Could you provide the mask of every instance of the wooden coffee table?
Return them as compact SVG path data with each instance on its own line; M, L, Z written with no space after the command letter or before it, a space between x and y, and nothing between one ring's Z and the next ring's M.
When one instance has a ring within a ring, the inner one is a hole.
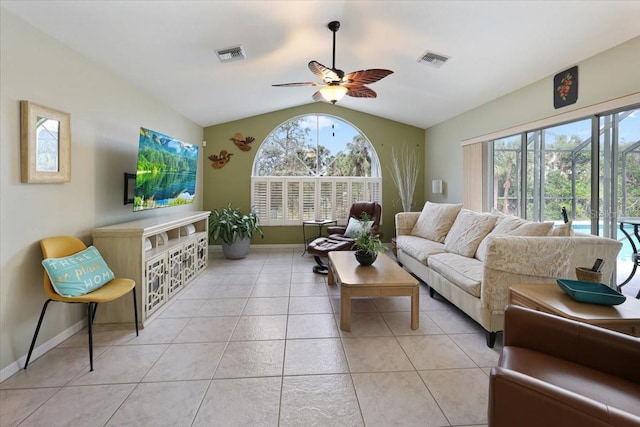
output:
M360 266L355 257L353 251L333 251L328 254L329 262L328 281L329 285L340 284L340 329L350 332L351 328L351 297L356 296L411 296L411 329L417 329L419 325L419 289L417 280L387 256L380 253L373 265L366 267Z
M509 297L510 304L519 305L573 320L578 321L635 336L640 338L640 301L627 296L625 303L615 306L606 306L584 303L576 301L570 297L556 284L527 284L510 286Z

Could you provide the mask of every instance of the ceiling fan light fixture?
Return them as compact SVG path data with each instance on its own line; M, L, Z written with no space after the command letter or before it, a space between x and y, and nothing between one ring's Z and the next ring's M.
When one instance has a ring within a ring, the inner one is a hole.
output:
M325 100L334 104L339 101L345 96L348 91L347 88L338 84L329 84L329 85L322 87L319 91Z

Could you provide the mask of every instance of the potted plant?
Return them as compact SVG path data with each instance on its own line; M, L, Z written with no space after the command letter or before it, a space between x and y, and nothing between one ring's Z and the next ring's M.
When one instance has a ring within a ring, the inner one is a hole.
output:
M209 219L209 236L211 241L221 240L223 252L226 258L233 259L245 258L248 253L250 244L250 240L254 234L258 233L264 238L263 230L259 225L259 219L253 208L248 214L243 214L239 208L233 207L230 202L226 207L220 210L212 210Z
M356 237L351 249L355 251L355 257L362 266L369 266L373 264L377 258L378 252L384 252L387 248L384 246L377 233L370 231L367 226L370 220L367 214L364 212L359 220L362 227L362 232Z

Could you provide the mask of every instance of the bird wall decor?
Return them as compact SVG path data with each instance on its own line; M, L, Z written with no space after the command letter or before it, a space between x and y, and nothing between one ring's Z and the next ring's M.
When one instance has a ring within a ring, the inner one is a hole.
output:
M230 140L242 151L249 151L251 148L250 144L256 139L248 135L245 139L242 133L236 133Z
M212 165L211 166L216 169L220 169L224 167L230 160L230 158L233 154L234 153L229 153L225 150L221 150L219 154L220 155L211 155L207 158L212 161Z

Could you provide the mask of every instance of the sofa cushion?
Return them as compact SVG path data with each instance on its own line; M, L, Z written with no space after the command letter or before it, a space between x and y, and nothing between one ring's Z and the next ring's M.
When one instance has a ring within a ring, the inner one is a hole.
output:
M549 232L548 235L553 236L571 236L575 235L575 234L572 228L572 221L569 221L569 222L561 224L557 226L552 228Z
M410 234L415 236L442 243L453 224L458 214L462 208L462 204L443 204L426 202L420 215Z
M547 236L553 226L553 222L546 222L542 223L529 221L515 216L505 216L500 219L492 231L486 235L479 245L475 257L483 262L486 258L486 251L489 238L499 236Z
M494 228L498 216L487 213L480 213L465 209L462 209L455 220L444 241L446 251L468 257L473 257L482 239Z
M396 238L396 247L404 252L408 255L425 265L428 263L428 258L432 255L446 252L445 251L444 244L436 242L419 237L406 235L404 236L401 235Z
M480 298L483 269L483 263L476 259L467 257L452 253L443 253L432 255L429 259L429 267L436 272L466 292L476 297Z
M538 236L546 236L549 232L553 226L553 222L527 222L509 233L510 235L521 236L529 236L533 237Z

